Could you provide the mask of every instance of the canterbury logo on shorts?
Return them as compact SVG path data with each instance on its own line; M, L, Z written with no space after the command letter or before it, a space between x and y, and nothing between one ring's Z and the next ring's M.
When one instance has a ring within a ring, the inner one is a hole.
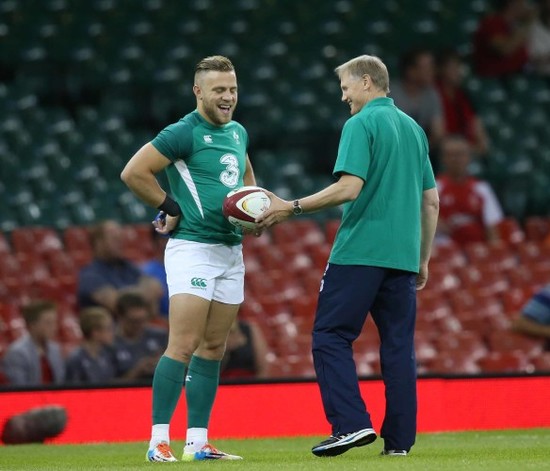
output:
M191 279L191 285L192 287L205 289L207 286L207 279L195 277Z

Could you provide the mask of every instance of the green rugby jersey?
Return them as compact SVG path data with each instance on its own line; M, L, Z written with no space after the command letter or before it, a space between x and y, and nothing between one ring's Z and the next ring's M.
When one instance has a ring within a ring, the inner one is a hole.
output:
M370 265L418 272L420 259L421 207L423 191L435 187L435 180L428 154L428 143L425 133L415 121L396 107L391 98L384 97L374 99L365 105L362 110L347 121L343 129L334 170L335 176L343 173L352 174L366 181L356 200L344 204L342 220L329 259L330 263L346 265Z
M207 122L196 109L175 123L168 126L157 135L151 142L157 150L172 161L166 169L172 197L180 204L183 214L178 226L171 237L205 243L222 243L228 245L236 245L242 242L241 230L229 223L222 213L223 200L230 191L243 185L243 177L246 167L246 155L248 144L248 136L243 126L233 120L222 126L215 126Z

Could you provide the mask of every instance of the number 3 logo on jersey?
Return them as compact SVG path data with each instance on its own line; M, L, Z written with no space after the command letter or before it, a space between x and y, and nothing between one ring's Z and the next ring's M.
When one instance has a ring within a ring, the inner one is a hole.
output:
M238 163L238 160L236 156L228 153L223 155L220 159L220 163L226 166L225 170L221 172L220 177L220 181L226 186L230 188L234 188L238 183L240 175L240 171Z

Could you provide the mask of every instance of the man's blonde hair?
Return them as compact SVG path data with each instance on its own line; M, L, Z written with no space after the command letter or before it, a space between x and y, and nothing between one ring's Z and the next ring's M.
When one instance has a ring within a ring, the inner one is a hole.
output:
M195 81L198 75L209 71L230 72L234 71L235 69L231 61L227 57L219 55L215 55L213 56L209 56L205 58L198 62L195 68Z
M364 75L368 75L371 79L373 84L378 88L386 93L389 93L389 76L387 68L379 57L370 55L362 55L348 61L334 69L340 80L344 74L347 73L352 77L356 79L361 79Z

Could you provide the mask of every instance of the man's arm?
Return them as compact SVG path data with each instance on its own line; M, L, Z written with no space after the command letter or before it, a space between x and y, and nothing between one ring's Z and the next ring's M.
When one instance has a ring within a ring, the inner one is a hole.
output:
M424 191L422 196L421 217L421 235L420 258L420 270L417 279L416 286L418 290L422 289L426 284L428 277L428 265L431 254L431 249L437 225L439 210L439 200L437 188L435 187Z
M135 195L145 203L153 207L158 208L164 201L166 197L166 193L160 186L155 175L169 165L171 161L157 150L151 143L147 143L140 149L135 154L126 165L121 174L121 179Z
M343 174L337 182L310 196L300 199L300 203L304 213L309 213L336 206L346 202L355 200L359 194L364 184L364 180L359 177L348 174ZM263 229L284 221L293 215L293 203L279 198L272 193L268 193L271 200L271 205L269 209L258 218L259 228Z
M4 357L4 372L8 380L10 385L21 385L19 386L31 385L28 360L23 352L19 351L8 350Z
M512 323L511 328L515 332L527 335L546 338L550 339L550 325L545 325L537 322L523 315L519 315Z

